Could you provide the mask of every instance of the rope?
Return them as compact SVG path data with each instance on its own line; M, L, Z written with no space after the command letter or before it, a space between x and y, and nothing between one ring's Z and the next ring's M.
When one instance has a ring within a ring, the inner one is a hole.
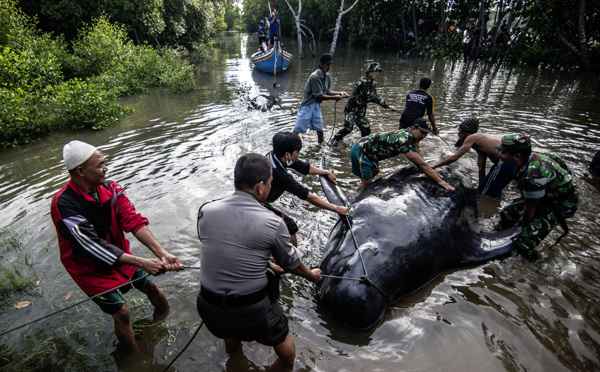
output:
M22 328L26 326L47 318L77 306L95 298L99 297L112 292L125 286L130 285L135 282L144 279L151 274L146 274L139 278L132 280L128 281L128 282L108 290L96 295L92 296L59 310L53 312L31 321L0 333L0 336L3 336L14 331ZM202 269L199 267L187 266L183 269Z
M333 137L337 122L336 118L337 106L337 101L338 103L337 99L334 104L334 122L331 133L329 140L330 142Z
M348 217L344 216L346 224L350 230L356 251L358 251L359 257L364 271L364 275L359 278L339 277L341 276L326 275L322 274L321 276L335 279L350 280L358 281L368 285L372 286L378 290L385 297L388 302L388 306L392 301L388 295L378 286L371 280L368 274L364 259L360 250L354 234Z
M0 333L0 336L4 336L4 335L44 319L79 305L95 298L112 292L120 288L125 286L130 285L136 281L144 279L151 274L147 274L137 279L128 281L127 283L123 284L96 295L89 297L88 298L71 305L59 310L46 315L34 320Z
M204 324L203 321L201 323L191 338L185 346L177 355L167 366L163 371L164 372L168 370L172 365L185 351L194 339L199 332L203 325Z

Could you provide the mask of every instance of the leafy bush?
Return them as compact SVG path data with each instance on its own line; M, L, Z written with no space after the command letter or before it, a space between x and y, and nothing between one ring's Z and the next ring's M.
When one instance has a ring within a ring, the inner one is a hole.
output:
M152 87L166 87L173 91L185 91L193 88L195 84L193 66L186 62L179 59L175 52L169 49L154 49L146 45L133 47L132 52L118 64L113 62L111 68L91 80L104 84L109 87L118 89L121 95L128 95L143 92Z
M453 32L446 36L440 35L431 36L427 41L424 48L424 54L432 58L449 59L458 59L462 57L463 53L463 35L457 32Z
M99 18L94 20L91 25L87 25L79 31L79 36L73 43L72 47L74 56L75 70L80 78L86 78L101 74L124 60L131 51L133 46L132 42L127 40L127 34L123 27L110 23L104 15Z
M72 130L83 129L101 129L117 122L120 117L131 111L131 108L123 108L114 102L118 96L118 91L116 88L108 89L102 84L91 83L75 78L67 82L48 88L48 95L46 100L51 111L54 115L52 119L53 126L62 129Z
M48 133L49 129L45 122L45 117L44 112L37 103L39 96L26 91L21 88L6 89L0 87L0 145L3 147L15 146L21 143L26 143L35 139Z
M163 86L175 91L189 90L195 85L193 66L182 60L173 49L154 49L147 45L135 46L127 37L123 27L112 24L103 16L95 20L80 31L77 39L73 44L73 53L69 53L62 38L55 38L50 34L41 34L35 28L35 23L18 11L12 0L0 1L0 89L0 145L4 147L13 146L35 140L55 130L100 129L117 122L120 117L131 111L115 103L117 96L142 92L151 87Z

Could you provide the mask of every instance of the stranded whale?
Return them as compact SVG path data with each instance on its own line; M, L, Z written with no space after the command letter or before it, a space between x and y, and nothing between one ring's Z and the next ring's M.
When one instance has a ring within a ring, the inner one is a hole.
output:
M446 181L456 187L455 191L444 190L414 167L402 169L389 177L377 180L356 195L350 207L350 217L341 217L331 232L320 267L325 277L317 286L317 293L320 301L335 319L348 326L361 329L370 328L381 319L390 303L422 287L445 270L465 265L480 263L508 254L512 249L510 237L518 231L516 227L501 232L489 233L482 232L478 223L476 195L467 171L459 169L458 164L447 167L443 173ZM348 196L325 177L321 175L321 183L329 202L340 205L348 205Z

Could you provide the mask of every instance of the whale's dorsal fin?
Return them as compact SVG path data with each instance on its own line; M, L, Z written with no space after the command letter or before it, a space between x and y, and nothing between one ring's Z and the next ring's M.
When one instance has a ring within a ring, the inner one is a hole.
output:
M333 204L339 206L343 206L350 207L350 200L348 196L339 186L334 184L324 175L320 175L319 177L322 188L325 194L328 201ZM322 156L321 161L321 169L326 169L325 164L325 158L326 157Z

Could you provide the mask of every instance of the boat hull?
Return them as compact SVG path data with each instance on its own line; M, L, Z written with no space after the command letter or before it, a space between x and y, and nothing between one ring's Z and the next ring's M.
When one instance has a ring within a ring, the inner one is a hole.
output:
M287 70L291 62L292 54L284 50L277 46L276 46L265 51L259 51L251 55L251 60L256 68L264 72L272 74L280 73Z

